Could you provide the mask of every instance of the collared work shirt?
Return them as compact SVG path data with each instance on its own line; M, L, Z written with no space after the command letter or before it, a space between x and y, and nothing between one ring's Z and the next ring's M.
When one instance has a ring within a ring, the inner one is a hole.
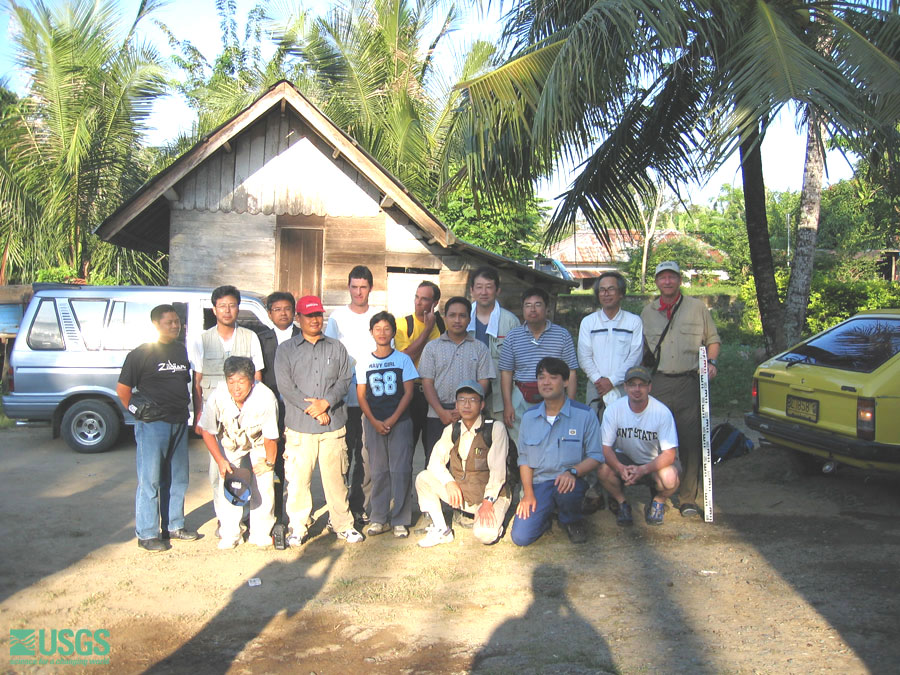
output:
M659 373L675 374L699 370L699 347L721 342L709 310L701 300L682 294L682 302L672 319L672 323L662 343L658 368ZM659 310L659 297L644 307L641 313L644 335L650 350L655 351L660 337L668 322L665 312Z
M421 357L418 370L421 378L433 380L438 397L443 404L452 405L455 401L456 388L465 380L493 379L497 375L487 347L468 334L458 345L446 333L426 344ZM429 406L428 417L437 418L437 413Z
M260 382L254 383L250 393L240 408L235 404L225 382L220 382L208 399L204 406L199 425L209 433L217 437L223 448L239 456L249 453L253 447L264 446L264 439L277 440L280 436L278 425L278 406L276 398L269 388Z
M487 458L489 469L489 478L484 491L484 496L496 500L506 481L506 464L508 452L508 435L502 421L496 421L492 423L491 446ZM439 440L435 443L427 468L444 485L455 480L449 470L448 465L453 444L452 437L453 423L446 426ZM465 467L472 444L477 435L477 430L485 423L480 415L475 421L471 429L467 429L465 422L460 422L460 433L458 451Z
M301 333L278 346L275 359L275 373L279 392L285 403L285 424L287 428L303 433L318 434L337 430L345 426L347 419L347 410L344 401L353 375L347 351L339 341L323 336L315 343L308 342ZM329 405L330 424L324 426L303 411L311 404L305 398L325 399Z
M533 469L533 484L555 479L560 474L589 457L602 463L604 459L602 448L599 423L595 412L587 406L567 398L552 424L547 420L545 401L527 411L523 416L519 435L518 450L518 466L526 465Z
M513 371L515 380L522 382L533 382L537 380L536 370L537 364L545 357L561 358L572 370L578 369L578 361L573 340L568 331L557 324L548 321L545 329L537 339L527 324L516 327L508 333L500 352L499 371Z
M620 309L612 319L601 309L583 318L580 325L577 350L579 364L592 384L604 376L615 386L623 385L625 374L629 368L641 362L643 349L643 331L641 319L637 315ZM587 401L597 398L596 390L589 385L587 389Z

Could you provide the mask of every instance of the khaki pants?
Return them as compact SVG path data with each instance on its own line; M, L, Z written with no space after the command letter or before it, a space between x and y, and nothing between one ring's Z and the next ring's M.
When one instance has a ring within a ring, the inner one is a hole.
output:
M445 486L429 470L424 470L417 475L415 483L420 508L422 512L430 515L435 526L441 529L446 529L446 525L441 508L441 501L449 503L449 496ZM465 505L462 510L475 516L473 534L477 540L486 545L496 542L502 534L502 525L510 504L510 498L502 494L493 504L494 526L487 526L476 514L481 505Z
M285 432L285 449L284 454L285 466L286 498L284 508L294 536L304 537L313 508L311 492L311 477L318 459L321 478L332 525L337 533L353 528L354 522L349 510L348 491L343 477L348 468L347 448L345 440L345 428L318 434L301 433L288 428Z
M265 460L266 454L264 446L251 448L250 453L236 454L223 449L226 458L234 467L250 469L253 478L252 493L258 493L261 501L256 507L249 510L250 518L250 531L248 541L259 546L267 546L272 544L271 532L275 523L274 510L274 471L269 471L259 476L252 472L252 464ZM220 523L220 533L222 540L236 540L241 536L240 525L246 507L232 505L224 495L224 481L220 480L216 489L215 510Z

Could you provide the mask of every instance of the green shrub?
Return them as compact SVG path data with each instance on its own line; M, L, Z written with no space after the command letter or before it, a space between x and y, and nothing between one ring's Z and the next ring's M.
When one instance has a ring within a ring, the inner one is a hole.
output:
M815 334L863 310L894 308L900 308L900 284L882 280L858 281L847 282L815 276L813 282L807 314L807 328L810 334Z
M73 267L66 265L62 265L57 267L45 268L37 271L36 278L36 282L49 283L67 283L74 279L78 279L78 273Z

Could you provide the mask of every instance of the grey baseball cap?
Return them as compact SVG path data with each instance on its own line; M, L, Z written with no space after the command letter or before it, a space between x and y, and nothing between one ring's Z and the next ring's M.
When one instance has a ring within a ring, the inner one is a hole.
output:
M484 399L485 395L483 387L475 380L465 380L456 388L455 395L458 395L462 391L470 390L474 392Z
M635 378L640 379L648 383L652 382L652 377L648 369L642 366L634 366L629 368L624 377L624 381L627 382Z
M655 276L658 276L661 272L666 271L671 271L677 274L681 275L681 271L679 266L677 262L673 261L663 261L657 265L655 272Z

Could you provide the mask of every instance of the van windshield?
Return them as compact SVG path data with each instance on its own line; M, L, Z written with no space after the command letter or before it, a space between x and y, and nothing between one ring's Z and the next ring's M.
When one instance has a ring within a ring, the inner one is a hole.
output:
M799 363L839 368L856 372L872 372L900 351L900 318L886 318L860 317L846 322L799 345L782 355L778 360L787 362L789 367Z

